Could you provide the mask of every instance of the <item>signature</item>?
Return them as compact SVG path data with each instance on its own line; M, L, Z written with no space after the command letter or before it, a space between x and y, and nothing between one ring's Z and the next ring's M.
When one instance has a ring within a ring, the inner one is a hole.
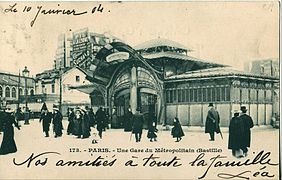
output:
M266 166L276 166L279 164L277 163L273 163L270 157L271 153L269 152L260 151L253 159L247 159L244 161L229 161L223 162L222 160L228 157L224 156L218 155L217 156L210 158L210 164L208 164L208 162L203 159L205 155L204 153L199 154L194 161L188 163L192 166L207 166L207 168L202 176L201 176L197 178L201 179L205 178L211 168L226 167L238 167L242 166L246 167L259 164L264 166L258 170L260 171L253 172L248 170L236 174L222 173L217 174L218 177L224 179L240 178L243 179L250 179L250 176L256 177L260 176L266 178L271 178L275 176L266 170Z

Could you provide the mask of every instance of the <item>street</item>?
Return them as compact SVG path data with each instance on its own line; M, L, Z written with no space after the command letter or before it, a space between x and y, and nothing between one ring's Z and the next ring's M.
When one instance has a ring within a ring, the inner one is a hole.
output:
M0 179L42 179L101 179L105 178L110 179L116 178L121 179L196 179L202 177L205 179L216 179L225 178L233 176L233 179L278 179L279 167L273 164L279 163L279 130L271 128L255 128L252 132L252 139L248 157L237 159L231 156L231 150L227 150L228 138L228 132L223 130L223 139L217 134L214 142L209 141L209 136L200 130L193 130L185 129L185 135L180 142L176 142L171 136L169 131L164 131L159 129L157 142L150 142L147 137L147 130L143 131L142 138L140 143L136 143L134 135L129 132L125 132L121 129L110 129L103 133L103 139L100 140L92 128L91 137L86 139L79 139L73 136L66 135L67 121L64 120L64 125L63 136L55 139L51 130L50 137L46 138L42 130L42 124L37 120L31 120L29 125L22 125L20 132L15 127L15 140L18 148L18 152L0 157ZM225 167L222 165L228 161L245 162L249 157L251 164L238 167ZM252 160L263 150L259 160ZM93 139L97 140L97 143L92 144ZM71 163L68 161L76 161L76 163ZM2 141L3 132L0 137Z

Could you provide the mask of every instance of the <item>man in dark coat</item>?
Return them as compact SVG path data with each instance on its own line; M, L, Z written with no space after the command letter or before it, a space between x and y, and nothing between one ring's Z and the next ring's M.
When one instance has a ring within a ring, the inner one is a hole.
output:
M87 113L89 117L89 123L90 127L94 127L95 123L95 115L92 108L89 108L87 105L85 108L87 111Z
M41 116L39 122L43 121L42 125L43 129L44 134L45 132L45 137L49 137L49 129L52 117L52 115L48 110L46 104L44 103L41 109Z
M74 119L75 116L73 108L69 108L68 111L68 123L69 121L68 125L67 130L67 135L73 134Z
M247 156L248 148L249 146L250 148L251 136L251 131L250 129L254 126L252 118L248 115L246 114L247 110L245 106L241 106L242 115L239 117L242 119L244 126L244 132L242 141L243 145L242 150L244 154L244 156Z
M82 109L82 112L83 116L81 124L82 134L82 138L88 138L90 135L90 120L88 112L84 109Z
M236 155L242 147L242 143L244 131L244 125L242 120L239 116L239 111L234 111L234 118L233 116L231 120L230 119L229 132L228 149L231 149L232 151L232 155L236 157L237 157Z
M63 136L62 135L62 131L63 127L62 122L63 117L61 113L56 105L54 105L53 108L53 130L55 134L55 138Z
M126 114L125 112L124 123L124 131L126 132L130 132L132 129L132 116L133 116L130 108L128 108Z
M101 107L97 110L96 115L97 129L99 137L102 139L102 133L105 127L106 115L104 109L103 111L103 107Z
M210 135L210 141L214 141L215 136L215 132L218 133L220 133L220 126L219 128L220 118L219 114L214 108L213 103L209 103L210 110L208 112L206 120L205 129L205 133L209 133Z
M6 110L2 116L4 118L3 127L3 133L4 133L2 142L0 148L0 155L4 155L9 153L13 153L17 152L17 149L14 138L14 130L13 123L20 131L20 128L15 120L15 118L13 114L11 109Z
M132 133L136 134L135 135L136 142L140 142L141 140L142 133L144 120L143 114L141 113L139 107L136 111L136 114L133 115L132 120L133 124L132 129Z

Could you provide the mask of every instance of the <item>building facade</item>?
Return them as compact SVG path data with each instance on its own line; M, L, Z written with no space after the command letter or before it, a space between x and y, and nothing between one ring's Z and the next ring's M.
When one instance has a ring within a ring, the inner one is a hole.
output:
M121 42L115 42L108 44L96 54L95 59L99 59L100 63L95 67L93 73L86 77L93 83L89 85L76 86L75 88L81 91L86 92L91 96L93 106L104 106L108 109L109 113L112 118L112 127L120 128L127 121L126 117L127 109L131 108L134 114L137 108L140 108L145 117L145 122L150 118L156 118L159 124L172 124L173 117L179 117L182 125L193 126L204 126L209 103L213 102L221 117L221 126L228 126L234 109L239 109L241 105L246 105L249 110L248 112L254 119L256 125L268 125L273 114L273 101L275 88L274 84L278 82L278 78L264 75L257 75L234 70L228 66L195 58L188 55L190 50L178 43L164 39L159 38L142 44L133 48Z
M35 80L31 77L25 77L21 74L15 74L7 72L1 71L0 74L0 96L1 102L0 106L5 106L13 104L24 103L25 103L26 99L27 101L32 97L35 95Z
M86 73L79 68L75 67L71 67L58 70L59 69L48 70L36 75L36 84L35 88L37 93L34 101L43 103L44 101L51 110L53 104L59 104L60 98L61 93L61 97L62 109L64 115L65 115L68 107L72 107L84 105L90 105L90 100L89 95L76 90L69 87L73 86L86 85L91 83L86 79Z

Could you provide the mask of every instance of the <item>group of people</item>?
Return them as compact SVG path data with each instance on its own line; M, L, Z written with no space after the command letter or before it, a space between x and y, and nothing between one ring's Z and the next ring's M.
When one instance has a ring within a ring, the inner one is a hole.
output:
M68 120L67 135L73 135L77 137L78 138L86 138L90 137L91 127L95 128L95 124L98 132L99 137L102 138L102 133L105 129L106 114L103 108L101 107L97 110L96 115L94 114L93 109L87 106L84 108L78 108L80 107L73 108L69 108L68 111ZM45 133L45 137L49 137L49 133L51 121L52 121L53 127L53 131L55 134L55 138L63 136L62 135L63 126L62 121L63 117L58 108L56 105L53 105L53 113L49 112L45 103L44 103L41 110L41 116L39 122L43 121L42 122L43 132Z
M78 138L86 138L90 137L91 128L96 128L99 136L102 140L102 134L106 127L107 116L104 108L100 107L95 114L92 109L86 106L85 108L69 108L68 113L68 121L67 134L76 136ZM234 117L230 120L229 129L228 149L232 149L232 154L237 157L247 157L248 147L250 147L251 137L251 133L250 129L254 126L252 118L246 114L247 110L246 106L241 106L240 111L234 111ZM14 139L14 126L20 129L18 122L15 117L17 117L17 112L13 112L10 108L0 110L0 132L3 131L3 138L0 149L0 155L16 152L17 148ZM53 124L53 131L55 135L55 138L62 136L63 125L62 121L63 117L57 106L53 104L53 112L49 112L45 102L41 109L41 116L39 120L40 124L42 121L43 132L45 133L45 137L49 137L50 125ZM215 133L220 134L222 138L220 127L220 117L218 112L214 107L213 102L208 105L209 109L206 119L205 128L205 133L209 133L211 142L215 140ZM144 117L138 108L135 114L130 113L130 127L125 127L125 131L131 130L132 134L134 134L136 142L140 142L141 140L143 129ZM157 140L157 122L152 113L149 116L147 137L152 142ZM173 121L173 127L171 131L172 138L176 138L176 142L179 142L185 136L179 120L176 116Z
M234 111L234 116L230 121L229 130L229 134L228 149L232 149L232 155L236 157L247 157L248 147L250 147L251 137L251 133L250 129L254 126L252 118L248 115L246 114L247 110L245 106L243 106L239 109L242 111Z
M129 122L132 122L132 127L125 126L125 131L128 131L128 129L131 129L133 135L134 133L136 142L140 142L141 140L144 122L144 117L139 108L137 108L135 115L127 116L129 119L130 117ZM158 131L157 126L157 122L155 117L153 114L152 109L149 109L148 129L147 136L147 138L151 141L149 142L157 141L157 133ZM176 138L176 142L179 142L182 138L184 135L184 133L178 118L176 116L173 121L173 125L174 125L172 129L171 134L173 138ZM131 112L130 109L129 112Z
M252 118L247 114L247 110L246 106L241 106L240 111L236 109L233 113L233 116L231 120L230 119L229 130L228 149L232 149L232 155L239 158L248 156L247 155L248 149L249 146L250 148L251 136L251 128L254 126ZM220 124L220 117L218 111L214 108L213 103L208 104L210 109L209 108L208 114L206 120L205 133L209 133L210 135L210 141L214 141L215 139L215 133L219 134L220 132L221 136L222 136L219 124Z

